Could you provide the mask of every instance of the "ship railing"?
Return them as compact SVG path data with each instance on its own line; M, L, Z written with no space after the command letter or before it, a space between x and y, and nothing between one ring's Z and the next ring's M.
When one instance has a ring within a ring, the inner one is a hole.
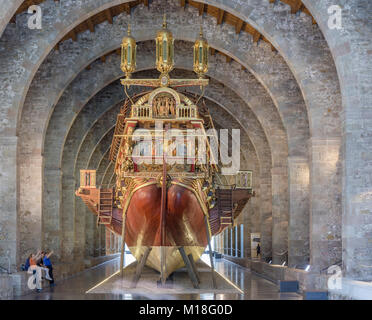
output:
M182 105L177 107L177 118L183 119L186 118L197 118L197 110L196 106L186 106Z
M253 174L251 170L245 170L243 171L238 171L236 175L235 176L235 183L237 188L246 189L252 189L252 174Z
M176 108L176 115L162 116L156 117L159 118L172 118L176 117L178 119L196 119L198 114L197 111L197 107L195 106L189 106L181 105ZM131 114L132 119L133 118L154 118L154 115L151 106L147 105L141 105L139 106L133 106Z
M150 106L148 105L141 105L139 106L134 106L132 110L132 117L137 118L152 118L152 110Z

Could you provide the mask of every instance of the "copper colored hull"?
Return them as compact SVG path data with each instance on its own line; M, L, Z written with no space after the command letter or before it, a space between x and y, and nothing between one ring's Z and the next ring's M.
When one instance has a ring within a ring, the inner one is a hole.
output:
M125 242L137 260L141 257L146 247L153 247L146 265L160 271L160 253L162 244L165 248L166 264L166 273L169 274L184 265L182 258L178 251L179 246L183 246L187 254L192 254L195 261L197 261L203 252L207 244L206 226L205 225L204 214L195 195L190 190L178 185L171 185L167 190L166 210L165 219L165 240L163 244L161 238L161 188L154 184L142 188L135 192L132 197L126 215L126 229ZM112 227L116 233L121 234L121 221L116 223L113 220Z

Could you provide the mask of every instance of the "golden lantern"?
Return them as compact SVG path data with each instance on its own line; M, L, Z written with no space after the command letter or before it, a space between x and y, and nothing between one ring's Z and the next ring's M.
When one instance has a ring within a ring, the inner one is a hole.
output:
M168 77L167 74L173 69L174 65L174 41L172 33L167 28L166 16L164 14L163 28L157 32L156 39L156 66L157 70L161 73L161 79L163 76Z
M121 70L126 74L126 78L130 78L131 74L135 71L136 67L136 51L137 47L135 39L131 36L131 32L130 25L128 25L128 36L124 37L122 41L121 50Z
M203 78L204 74L208 71L208 52L209 46L206 39L204 39L202 31L202 28L200 28L200 34L199 39L196 40L194 46L194 72L200 77L198 78Z

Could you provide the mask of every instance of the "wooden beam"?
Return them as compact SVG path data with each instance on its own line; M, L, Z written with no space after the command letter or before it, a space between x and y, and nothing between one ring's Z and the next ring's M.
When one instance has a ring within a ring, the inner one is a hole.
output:
M121 49L119 48L120 49L116 49L115 52L117 55L121 56Z
M275 3L275 0L269 0L270 3Z
M94 33L95 29L93 22L89 19L87 20L86 21L86 22L90 31L90 32Z
M229 63L231 62L232 58L230 56L226 55L226 62Z
M57 43L55 47L55 48L58 52L60 48L60 43Z
M244 24L244 21L240 19L237 21L237 23L235 27L236 34L239 34L240 33L242 28Z
M106 56L104 55L100 57L100 59L104 64L106 61Z
M84 69L89 70L91 69L91 66L89 65Z
M211 55L215 55L216 51L215 49L211 47L210 49L211 51Z
M186 5L186 0L180 0L180 3L181 7L185 7Z
M106 10L105 11L106 18L109 23L109 24L113 24L113 19L112 14L110 8L109 8Z
M202 16L204 14L205 4L204 3L200 3L199 6L199 16Z
M271 51L276 52L277 52L276 48L271 44L270 43L271 47Z
M221 9L219 9L217 20L217 25L219 25L223 23L225 11Z
M255 32L253 34L253 42L258 43L259 39L260 41L261 35L256 29Z
M148 8L149 8L149 0L145 0L143 1L145 6Z

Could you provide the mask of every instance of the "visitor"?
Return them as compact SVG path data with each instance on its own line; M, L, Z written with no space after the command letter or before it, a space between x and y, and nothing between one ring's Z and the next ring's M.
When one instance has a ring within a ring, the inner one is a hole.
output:
M43 257L43 261L44 265L48 270L48 275L49 279L48 279L50 283L50 286L54 286L54 282L53 269L52 264L50 260L50 256L53 254L53 250L48 253L44 252Z
M36 284L36 288L37 292L40 292L42 289L41 279L42 277L42 269L37 264L41 258L42 255L40 251L38 251L37 254L31 254L29 258L29 262L30 266L28 270L28 273L35 274Z
M261 256L261 252L260 254L261 250L260 246L258 243L256 248L257 258L259 257L257 256Z
M30 259L32 255L31 253L26 260L25 264L23 265L22 266L22 270L24 271L28 271L30 266Z

